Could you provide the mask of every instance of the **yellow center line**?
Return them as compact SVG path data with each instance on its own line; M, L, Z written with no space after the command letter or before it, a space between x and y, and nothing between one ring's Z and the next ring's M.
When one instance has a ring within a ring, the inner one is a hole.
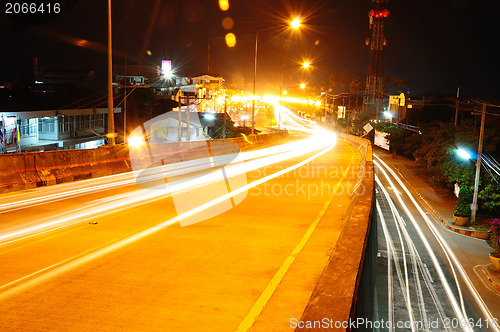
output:
M348 166L342 176L342 177L335 185L332 193L324 204L321 210L309 227L306 232L297 245L292 251L278 270L255 303L238 327L236 332L245 332L249 330L257 318L259 316L279 284L282 280L297 256L304 247L322 218L332 201L352 164L354 157L354 152Z

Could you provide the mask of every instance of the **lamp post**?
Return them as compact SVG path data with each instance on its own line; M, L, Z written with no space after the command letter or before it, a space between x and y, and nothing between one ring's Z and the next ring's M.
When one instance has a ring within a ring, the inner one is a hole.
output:
M480 132L478 148L478 154L476 164L476 169L475 180L473 200L472 207L471 220L471 224L475 224L476 214L478 207L477 202L479 186L479 182L481 162L481 157L483 144L484 132L484 126L486 111L486 104L483 104L482 108Z
M476 215L478 208L477 200L478 198L479 185L481 162L481 158L483 145L484 133L484 126L486 111L486 104L483 104L482 108L480 134L479 139L477 156L475 177L474 188L473 201L471 207L471 223L474 224L476 219ZM471 159L470 154L466 151L462 149L458 149L457 154L461 157L465 159Z
M115 145L115 140L114 133L115 135L114 118L113 93L112 78L112 34L111 11L111 0L108 0L108 27L107 31L108 35L107 51L108 55L108 62L107 60L108 68L107 82L108 86L108 141L110 145Z
M259 33L264 31L281 27L281 25L279 26L275 26L262 29L257 31L255 35L254 59L254 66L253 87L252 110L252 128L251 133L254 134L255 132L255 110L256 88L256 81L257 65L258 39ZM291 22L290 23L290 27L293 29L297 29L300 27L301 23L300 19L295 19Z

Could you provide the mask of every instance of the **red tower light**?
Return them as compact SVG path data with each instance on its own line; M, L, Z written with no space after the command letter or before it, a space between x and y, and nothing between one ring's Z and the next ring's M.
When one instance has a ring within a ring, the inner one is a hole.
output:
M385 18L389 16L389 11L387 9L379 10L374 11L373 9L369 11L369 15L370 17L381 18Z

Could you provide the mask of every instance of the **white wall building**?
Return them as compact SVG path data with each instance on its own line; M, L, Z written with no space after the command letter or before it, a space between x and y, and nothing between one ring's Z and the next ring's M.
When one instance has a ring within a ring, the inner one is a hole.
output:
M94 108L92 109L70 109L64 110L30 111L0 112L0 128L3 138L3 143L0 147L0 153L25 151L23 152L65 149L78 149L95 148L106 143L107 122L107 108ZM117 108L114 113L120 113L121 109Z

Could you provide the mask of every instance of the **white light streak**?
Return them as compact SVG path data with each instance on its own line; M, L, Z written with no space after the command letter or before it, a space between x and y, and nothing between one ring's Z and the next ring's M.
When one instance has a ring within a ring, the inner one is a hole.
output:
M78 211L74 211L69 215L64 215L57 217L51 217L49 221L44 220L34 221L36 225L1 234L0 239L4 244L11 243L13 239L21 239L36 233L67 227L83 221L93 216L106 214L169 196L173 193L181 192L193 188L197 188L221 179L211 169L211 164L202 159L189 161L170 165L155 167L148 176L142 178L143 181L153 181L167 177L175 177L206 170L207 172L186 177L164 184L154 186L148 189L136 190L129 193L108 198L106 202L99 202L96 207L88 206ZM336 137L332 132L322 131L316 135L306 139L295 142L247 152L241 153L229 164L224 167L229 178L242 174L279 162L296 157L335 145ZM10 210L59 200L114 187L134 184L134 178L119 182L47 195L43 195L43 190L39 193L44 196L32 198L19 202L7 203L0 205L0 210ZM225 164L224 161L227 156L213 157L215 165Z
M374 153L374 157L378 160L374 162L382 172L392 186L394 185L381 165L387 169L401 186L419 212L440 245L454 264L460 274L486 319L493 323L494 318L486 305L469 278L463 267L447 243L412 195L407 187L391 168L377 156ZM447 294L452 302L453 307L458 319L466 319L466 313L458 304L455 298L433 251L423 233L401 198L399 193L395 192L399 202L407 213L430 255L445 289ZM490 326L495 331L500 331L500 327ZM468 326L465 330L472 331Z

